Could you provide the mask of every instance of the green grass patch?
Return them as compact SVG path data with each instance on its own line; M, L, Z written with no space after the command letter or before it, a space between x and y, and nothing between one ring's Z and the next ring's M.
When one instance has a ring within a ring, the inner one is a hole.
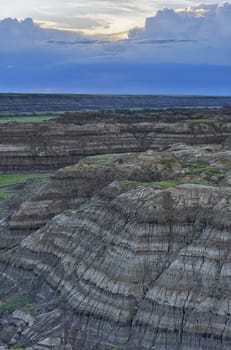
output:
M120 180L119 183L124 186L136 187L141 186L151 187L155 189L167 189L181 184L188 183L188 181L180 180L182 179L179 179L175 180L158 181L152 182L142 182L127 180ZM208 185L208 182L203 180L204 181L197 181L193 183L204 185Z
M4 200L10 197L11 193L6 189L0 189L0 200Z
M38 185L40 181L50 176L50 173L39 173L37 174L0 174L0 219L6 215L8 206L4 204L6 203L3 201L10 199L18 195L16 194L21 192L20 191L17 187L13 187L17 185L24 184L26 185L26 181L32 179L30 180L34 180L27 186L30 193L30 187L33 186L33 187ZM24 192L26 191L22 192L20 198L23 199L24 197L27 198L28 191Z
M0 190L2 190L2 187L10 186L20 184L25 182L30 179L43 179L48 177L49 175L50 177L50 173L34 173L32 174L21 173L17 174L0 174ZM4 194L3 195L4 197Z
M173 157L169 156L167 157L161 158L160 163L163 165L168 166L172 166L170 165L176 162L176 159Z
M199 125L206 125L214 129L218 129L218 124L217 120L211 119L195 119L193 120L187 120L187 124L192 127Z
M0 305L0 314L3 313L11 313L18 309L23 308L27 308L27 307L31 308L33 304L32 301L32 296L29 294L23 293L21 294L17 294L8 298L1 304Z
M36 115L32 114L34 115L20 115L4 116L0 116L0 124L3 124L11 122L24 123L39 123L45 121L51 120L57 117L57 115L48 114L40 115Z
M142 182L130 180L124 179L123 180L119 180L119 183L124 186L129 186L133 187L134 186L139 186L146 185L149 183L147 182Z
M173 187L182 183L180 180L174 180L150 182L143 182L127 180L120 180L119 182L121 185L135 187L142 186L146 186L151 187L157 189L166 189L172 187Z
M178 180L166 180L168 181L164 181L154 182L154 186L156 186L156 187L161 189L165 189L176 186L183 183L182 181Z
M74 209L65 209L63 213L67 216L69 217L70 216L77 210Z
M222 170L220 169L215 167L209 166L206 169L205 167L204 173L209 176L212 177L210 176L214 176L218 178L222 178L224 177L224 173L220 171Z
M222 168L223 169L213 166L209 165L208 163L202 160L198 160L195 162L188 162L187 166L189 170L189 173L193 175L202 175L202 174L207 176L210 177L214 176L218 178L218 179L222 179L227 171L231 168L230 167Z

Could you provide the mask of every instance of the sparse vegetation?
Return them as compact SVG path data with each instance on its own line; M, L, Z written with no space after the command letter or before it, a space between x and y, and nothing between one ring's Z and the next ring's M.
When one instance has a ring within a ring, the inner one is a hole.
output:
M176 160L174 157L170 156L166 157L161 158L160 162L161 164L166 166L170 166L177 161Z
M125 179L121 180L119 180L119 183L124 186L132 186L130 187L140 186L148 184L147 182L142 182L136 181Z
M119 182L121 185L135 187L142 186L146 186L151 187L155 189L166 189L182 184L189 182L183 178L178 178L180 179L170 180L161 181L147 182L142 182L127 180L120 180ZM194 183L200 184L202 185L206 185L209 183L206 181L203 180L199 181L195 181Z
M35 190L43 180L50 176L50 173L25 174L0 174L0 219L7 215L7 212L11 205L10 202L12 200L16 200L19 204L19 202L27 199L31 192ZM29 182L26 180L33 180ZM22 191L19 193L20 188ZM20 197L18 194L20 193Z
M180 180L170 180L168 181L163 181L155 182L154 185L155 186L158 188L163 189L165 189L176 186L184 182Z
M219 129L219 125L217 120L213 119L196 119L192 120L187 120L187 124L192 127L203 125L207 125L209 127L215 129L213 130L217 130Z
M24 307L27 309L27 306L30 310L33 307L32 298L31 294L27 293L24 293L20 294L20 293L12 296L11 296L5 300L6 301L1 304L0 305L0 314L5 312L9 313L13 312L18 309Z
M196 175L205 176L209 177L209 178L213 176L217 178L219 180L223 179L224 176L226 172L227 171L231 168L229 167L223 167L222 169L218 167L214 166L212 166L208 163L205 161L199 159L196 161L188 161L187 163L187 167L189 170L189 174Z
M95 207L95 203L93 202L87 202L89 203L85 203L80 206L81 207L75 208L69 208L63 211L65 212L63 212L66 216L70 216L75 213L79 213L83 212L88 209L93 208Z
M25 174L19 173L21 174L0 174L0 200L3 200L12 197L15 193L15 191L10 187L17 185L25 183L27 180L32 179L42 179L46 178L51 174L49 173L45 173L29 174Z
M8 297L7 296L7 290L2 290L0 291L3 298L2 302L0 305L0 316L1 314L2 313L9 313L13 312L18 309L22 308L27 311L33 311L35 307L35 305L33 302L33 296L38 286L38 281L35 277L28 286L27 291L28 292L20 292L15 294Z
M2 200L6 199L10 196L10 192L5 189L0 189L0 200Z
M0 174L0 188L7 186L15 185L23 183L30 179L41 179L46 178L51 174L49 173L29 173L31 174L23 173L19 173L15 174Z
M123 156L122 154L103 154L105 155L100 155L92 156L84 158L84 162L88 164L98 164L107 165L111 165L116 162L118 161L118 162L122 160Z
M178 180L160 181L150 182L143 182L127 180L121 180L118 182L122 185L127 186L148 186L157 189L166 189L180 184L183 183L182 181Z
M186 242L187 244L191 244L194 240L198 239L202 233L202 227L199 227L195 225L192 229L188 231L188 234L186 238Z
M75 209L70 209L72 208L68 209L65 209L63 213L67 216L71 216L75 211Z

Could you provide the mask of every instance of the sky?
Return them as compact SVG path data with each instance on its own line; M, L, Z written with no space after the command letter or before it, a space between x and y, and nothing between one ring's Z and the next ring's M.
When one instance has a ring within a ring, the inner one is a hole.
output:
M110 0L27 0L0 0L0 92L56 92L92 93L175 94L231 95L231 2L206 1L202 3L198 1Z

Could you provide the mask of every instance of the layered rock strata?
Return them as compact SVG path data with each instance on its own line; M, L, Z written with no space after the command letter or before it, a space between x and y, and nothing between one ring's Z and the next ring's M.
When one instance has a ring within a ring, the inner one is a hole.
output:
M221 183L230 185L230 165L231 151L224 151L221 146L197 146L174 145L167 151L161 152L149 151L142 153L117 154L89 157L85 158L75 165L60 170L55 173L48 182L47 185L42 187L31 200L25 201L21 207L11 215L8 226L11 231L11 235L7 235L7 246L10 238L17 241L25 237L28 233L41 227L56 214L68 209L77 208L98 191L115 180L119 180L123 181L129 185L135 182L147 183L150 182L157 186L167 185L191 182L204 184L209 183L217 185ZM4 239L2 236L1 245L3 245ZM166 183L161 181L171 181Z
M76 350L81 342L81 349L87 349L90 342L96 339L98 344L107 344L107 348L119 345L126 349L209 349L228 349L231 345L230 298L230 237L231 217L230 212L231 192L230 188L220 188L202 185L185 184L164 190L155 189L151 186L134 185L129 188L117 181L105 187L86 204L82 205L79 209L60 214L47 223L45 227L27 237L12 254L12 250L0 257L9 264L25 271L30 271L46 280L66 306L63 310L61 301L59 305L60 312L70 312L71 320L66 329L66 339ZM41 342L45 336L36 322L20 337L20 344L27 345ZM63 325L60 318L57 326L59 330L58 335L62 341ZM47 331L49 335L54 331L52 327ZM79 332L78 338L73 336Z
M222 142L194 145L175 143L161 150L153 149L143 152L98 155L84 158L76 164L59 170L15 211L1 222L0 239L0 345L4 350L19 347L28 350L90 350L110 350L114 349L135 350L227 350L231 348L231 283L231 153L229 143L229 123L226 119L225 137ZM196 123L195 128L204 128L206 137L211 123ZM170 124L163 123L168 129Z
M197 112L192 112L191 115L179 113L173 117L164 114L160 116L149 114L137 114L127 117L122 115L104 114L101 120L98 115L88 113L84 116L80 114L65 116L56 121L44 122L38 125L34 124L9 123L0 126L0 171L8 172L17 171L40 171L56 169L76 163L80 159L89 155L113 153L138 152L150 149L159 150L164 149L175 143L198 144L206 144L229 143L231 134L230 112L220 112L215 110L210 112L205 111L203 115ZM203 119L211 115L212 119Z
M59 143L68 148L70 142L75 150L79 141L78 157L96 152L105 153L109 146L102 143L102 135L116 147L111 150L121 153L95 155L83 158L76 164L60 169L34 193L27 195L25 201L0 222L0 349L22 348L28 350L90 350L110 350L114 349L133 350L227 350L231 348L231 283L231 175L230 120L227 116L205 120L197 117L190 122L181 117L177 123L171 122L167 119L150 121L138 116L134 123L105 121L71 122L62 121L37 126L29 124L26 132L29 136L32 129L47 132L49 136L47 145L56 145L51 150L52 157L60 152ZM21 126L4 125L5 130L15 130L15 135L22 133ZM17 136L11 146L17 155ZM32 163L28 157L28 170ZM56 135L66 135L62 140ZM53 168L60 164L58 159Z

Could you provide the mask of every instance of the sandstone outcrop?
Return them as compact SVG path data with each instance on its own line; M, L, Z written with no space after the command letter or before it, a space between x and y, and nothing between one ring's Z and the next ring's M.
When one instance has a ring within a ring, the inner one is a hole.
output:
M0 235L1 246L0 255L0 330L0 344L5 350L17 346L29 350L62 349L71 350L108 349L145 350L227 350L231 348L231 254L231 154L229 134L230 123L227 119L219 124L223 131L210 137L211 122L194 123L195 133L189 143L188 122L169 123L159 123L158 128L165 132L165 144L159 148L153 146L148 150L85 157L76 164L59 170L14 212L2 221ZM148 130L153 130L156 126L148 123Z

